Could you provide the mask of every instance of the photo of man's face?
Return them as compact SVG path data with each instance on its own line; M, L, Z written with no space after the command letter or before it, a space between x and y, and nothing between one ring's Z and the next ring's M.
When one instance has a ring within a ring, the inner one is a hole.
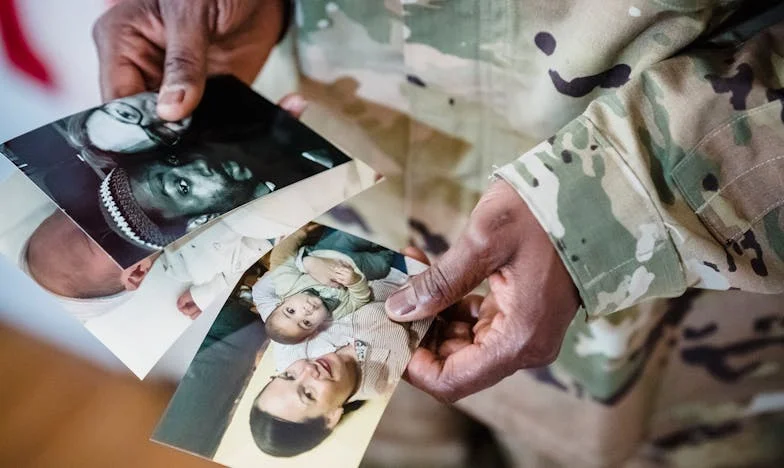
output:
M120 153L135 153L158 147L172 146L176 144L188 126L190 119L174 122L163 121L156 114L157 94L152 92L146 92L137 95L126 97L105 103L91 112L84 122L84 131L88 140L94 147L104 151Z
M237 148L229 145L207 144L197 149L170 156L165 159L157 159L127 167L133 196L145 213L153 219L169 220L179 218L226 212L233 208L269 191L263 180L247 165L243 162L244 156Z

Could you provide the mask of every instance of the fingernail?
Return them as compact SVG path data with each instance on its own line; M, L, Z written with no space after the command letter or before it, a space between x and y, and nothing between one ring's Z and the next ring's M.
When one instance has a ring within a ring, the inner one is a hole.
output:
M184 87L177 86L175 87L170 87L161 90L158 100L158 104L163 106L167 106L179 104L184 100L185 95L185 91Z
M308 103L301 95L295 94L288 97L281 103L281 107L290 113L295 114L300 114L304 111L308 104Z
M387 299L386 304L389 311L394 315L403 316L408 314L415 309L417 300L415 291L410 285L406 285L401 289L394 293Z

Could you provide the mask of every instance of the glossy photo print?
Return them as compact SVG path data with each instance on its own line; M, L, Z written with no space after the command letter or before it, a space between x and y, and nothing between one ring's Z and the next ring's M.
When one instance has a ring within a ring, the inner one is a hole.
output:
M358 465L389 399L415 349L427 331L430 320L401 324L388 319L383 303L389 295L407 282L408 275L423 272L424 264L345 232L312 222L275 246L269 255L248 270L223 307L176 392L152 439L232 467L293 467L298 466L349 467Z
M108 254L30 180L8 162L0 159L0 200L5 200L0 219L0 252L54 299L64 312L78 320L140 378L144 377L194 320L212 320L244 271L268 252L277 241L333 207L374 184L374 171L359 161L353 160L276 191L217 219L204 228L125 268L120 268Z
M232 76L209 78L203 99L192 116L178 122L162 121L155 113L157 94L148 92L115 100L32 131L0 145L0 151L20 169L123 268L127 268L215 218L255 199L349 161L346 155L286 112L268 101Z

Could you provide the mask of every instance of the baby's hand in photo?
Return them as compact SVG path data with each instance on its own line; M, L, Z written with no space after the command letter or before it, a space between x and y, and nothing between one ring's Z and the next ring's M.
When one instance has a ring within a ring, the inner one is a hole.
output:
M353 268L349 265L341 262L340 266L335 269L335 274L334 279L341 285L347 287L356 283L360 278L360 277Z
M196 305L192 295L190 291L186 291L177 299L177 307L179 311L190 318L190 319L195 320L202 312L198 305Z
M341 266L337 260L308 256L303 259L303 265L306 273L318 282L326 286L333 287L341 287L341 284L335 280L335 269Z

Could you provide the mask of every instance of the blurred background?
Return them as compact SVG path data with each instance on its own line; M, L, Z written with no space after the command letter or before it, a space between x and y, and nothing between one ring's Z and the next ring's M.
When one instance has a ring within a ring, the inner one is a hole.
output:
M137 380L114 356L5 258L0 257L0 385L0 466L111 466L116 467L211 466L215 464L147 441L193 354L209 328L214 314L205 313L175 345L144 382ZM114 2L107 0L0 0L0 101L4 111L0 116L0 141L4 141L49 122L100 103L97 60L91 37L92 22ZM454 409L441 404L406 385L401 385L383 418L363 464L367 466L425 466L429 467L508 466L508 459L485 427ZM254 87L275 101L292 87L291 81L275 79L277 69L291 72L292 66L279 51L273 57ZM14 169L8 164L0 164L0 180Z

